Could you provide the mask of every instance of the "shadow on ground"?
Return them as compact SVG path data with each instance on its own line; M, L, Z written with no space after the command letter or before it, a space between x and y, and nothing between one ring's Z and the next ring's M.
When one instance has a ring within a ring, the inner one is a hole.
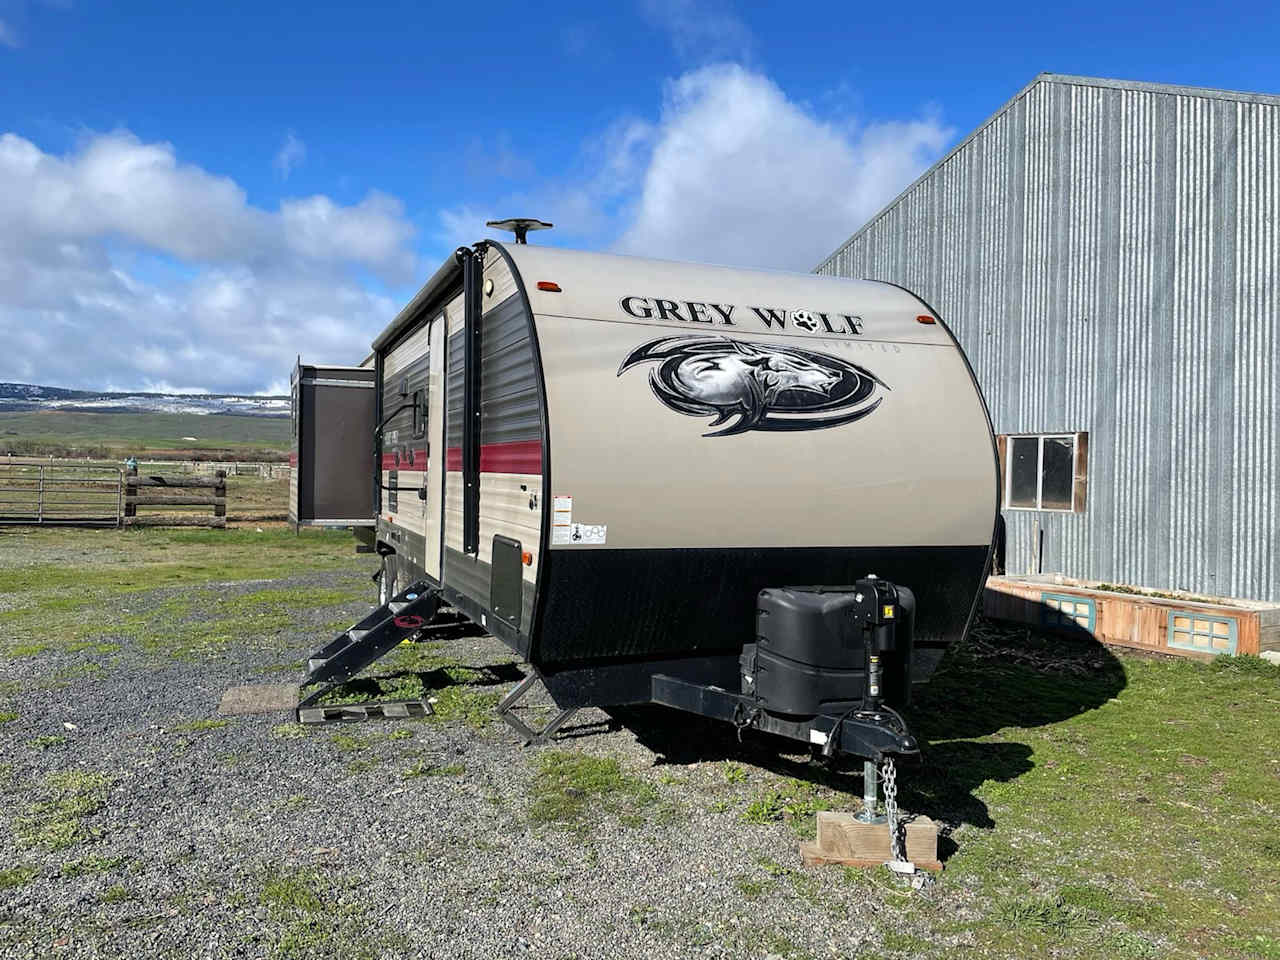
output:
M906 809L954 827L964 823L987 829L995 824L976 790L988 781L1011 782L1033 768L1032 748L1015 740L1017 730L1059 723L1098 707L1114 697L1126 686L1124 667L1102 644L1083 632L1053 634L1018 625L978 619L963 647L951 650L930 683L918 689L913 703L902 712L922 744L920 761L902 764L900 804ZM664 763L680 765L723 760L748 762L778 774L818 783L849 794L852 805L862 793L861 762L845 757L835 767L803 755L803 744L747 731L740 740L731 725L659 707L609 711ZM996 743L985 739L1003 731L1007 736Z

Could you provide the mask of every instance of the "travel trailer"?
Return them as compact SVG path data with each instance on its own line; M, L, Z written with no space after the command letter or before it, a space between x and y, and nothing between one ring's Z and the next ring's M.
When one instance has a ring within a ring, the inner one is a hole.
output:
M373 343L374 407L369 435L349 438L350 455L308 461L321 472L345 471L369 489L375 523L356 532L382 559L379 609L312 657L306 683L318 686L306 705L409 635L430 631L440 616L464 617L505 642L533 669L501 710L539 680L562 710L543 737L577 707L661 703L865 757L914 753L917 745L894 711L966 630L985 582L997 512L997 456L984 401L963 352L939 316L911 292L890 284L710 266L484 241L452 255Z

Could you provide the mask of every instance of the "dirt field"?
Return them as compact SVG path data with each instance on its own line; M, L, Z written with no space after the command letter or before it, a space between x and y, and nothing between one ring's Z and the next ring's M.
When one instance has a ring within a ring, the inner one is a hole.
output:
M506 648L489 637L401 647L372 671L383 695L433 695L438 715L427 720L300 728L283 716L218 718L219 695L234 683L296 680L307 653L368 610L372 560L352 554L350 537L248 527L227 531L0 531L0 957L751 957L1280 957L1280 754L1276 746L1280 669L1250 658L1201 664L1116 657L1099 648L984 626L967 650L954 653L910 718L929 742L922 765L903 771L903 807L946 822L946 869L933 885L913 891L880 872L800 867L796 847L820 808L856 808L861 779L828 771L784 745L656 709L617 716L583 712L551 747L522 750L491 710L520 673Z

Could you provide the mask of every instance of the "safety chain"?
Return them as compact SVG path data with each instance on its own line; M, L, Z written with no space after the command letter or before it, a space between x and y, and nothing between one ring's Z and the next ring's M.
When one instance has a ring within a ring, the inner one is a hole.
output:
M892 756L885 756L881 773L886 819L890 835L891 851L894 860L900 862L905 861L905 853L899 829L899 813L897 801L896 767Z

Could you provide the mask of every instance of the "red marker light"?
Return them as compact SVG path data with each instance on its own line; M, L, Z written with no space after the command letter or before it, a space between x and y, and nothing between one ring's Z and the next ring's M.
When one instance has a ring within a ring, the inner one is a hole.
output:
M522 560L525 565L532 565L533 559L532 553L528 551L524 551L522 554Z
M536 285L539 290L550 292L562 292L560 287L557 283L549 281L539 281Z
M921 324L932 325L936 323L936 319L934 317L927 315L918 315L915 320Z

